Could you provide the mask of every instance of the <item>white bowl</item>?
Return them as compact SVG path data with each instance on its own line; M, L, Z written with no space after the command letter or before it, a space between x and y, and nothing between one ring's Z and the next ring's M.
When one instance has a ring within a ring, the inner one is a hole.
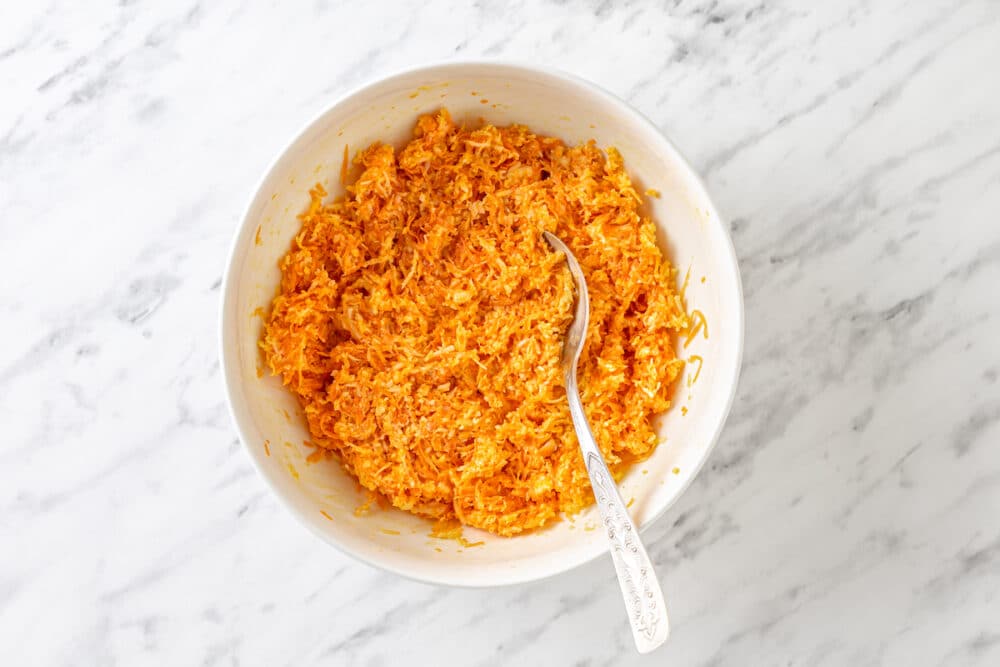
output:
M630 470L620 485L624 499L635 498L631 511L638 524L645 527L663 513L694 478L720 434L736 388L743 342L743 307L737 261L728 233L697 175L657 128L624 102L593 85L563 73L526 66L491 63L456 63L413 69L352 92L323 113L290 143L263 178L241 222L224 276L221 339L223 365L230 406L239 434L259 472L290 511L324 540L364 562L428 583L468 586L492 586L535 580L571 569L608 551L594 508L533 534L503 539L466 527L465 538L482 546L464 547L456 541L430 538L430 523L396 509L375 509L366 516L355 516L366 495L334 461L306 462L308 433L293 395L266 372L257 345L263 324L255 309L267 309L280 281L278 263L300 226L296 216L308 204L308 189L319 181L333 197L343 192L339 179L345 144L353 152L379 139L399 146L408 140L417 116L446 106L457 121L525 124L536 132L560 137L570 144L595 139L600 147L617 146L639 191L656 188L663 197L649 199L648 212L658 224L660 244L683 277L690 267L687 304L704 312L710 336L699 336L677 351L684 359L698 354L704 361L696 383L687 386L696 364L690 364L676 392L674 407L656 423L662 441L651 458Z

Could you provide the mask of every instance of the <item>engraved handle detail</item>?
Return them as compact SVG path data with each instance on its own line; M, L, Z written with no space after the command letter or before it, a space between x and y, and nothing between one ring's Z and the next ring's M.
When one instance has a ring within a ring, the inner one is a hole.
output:
M611 554L622 590L636 646L640 653L647 653L663 643L669 635L669 625L662 593L651 563L603 458L593 452L587 452L586 465L598 506L611 547Z
M653 567L634 524L589 427L578 392L575 371L567 373L567 389L570 412L602 521L610 546L611 555L622 591L635 644L639 653L648 653L664 643L669 635L669 622L662 592Z

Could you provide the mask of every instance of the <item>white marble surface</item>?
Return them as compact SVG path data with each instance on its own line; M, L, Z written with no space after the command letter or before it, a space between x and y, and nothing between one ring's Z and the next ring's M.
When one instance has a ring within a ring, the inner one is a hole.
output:
M733 665L997 665L1000 652L1000 5L986 0L801 2L519 3L432 2L383 3L88 2L5 3L0 14L0 414L0 651L6 665L609 664ZM267 163L298 127L344 91L381 74L420 62L476 55L559 65L608 87L649 115L694 161L731 224L745 282L748 324L743 382L725 434L698 482L647 535L671 604L674 634L667 648L644 658L634 656L610 562L603 560L539 585L487 591L441 589L406 581L353 562L313 538L276 504L242 451L226 412L216 348L218 289L225 254L241 208Z

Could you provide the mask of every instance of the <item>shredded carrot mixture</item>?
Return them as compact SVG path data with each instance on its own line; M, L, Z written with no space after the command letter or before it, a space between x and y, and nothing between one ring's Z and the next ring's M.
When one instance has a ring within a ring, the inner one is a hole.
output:
M552 251L540 234L551 230L571 247L586 272L591 302L591 323L579 369L582 397L594 434L612 470L620 476L629 463L648 457L658 442L649 420L669 407L672 388L684 364L674 354L674 339L691 324L673 287L673 271L655 244L655 224L639 214L640 200L615 149L603 153L593 142L573 147L520 126L459 128L445 111L419 118L412 140L400 151L376 142L354 159L362 171L343 199L324 203L325 192L317 185L293 246L280 263L282 281L260 343L271 369L299 398L315 445L331 450L362 485L402 509L440 521L456 521L507 536L538 528L564 513L573 514L593 501L567 407L559 355L574 303L572 281L561 254Z

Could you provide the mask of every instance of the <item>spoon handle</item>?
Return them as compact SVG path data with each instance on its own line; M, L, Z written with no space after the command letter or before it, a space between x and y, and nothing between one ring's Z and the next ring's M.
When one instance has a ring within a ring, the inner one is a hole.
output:
M573 386L567 388L571 415L601 516L611 547L611 554L626 606L635 644L639 653L648 653L664 643L669 635L669 623L662 592L651 562L608 468L590 430L576 387L574 378Z

